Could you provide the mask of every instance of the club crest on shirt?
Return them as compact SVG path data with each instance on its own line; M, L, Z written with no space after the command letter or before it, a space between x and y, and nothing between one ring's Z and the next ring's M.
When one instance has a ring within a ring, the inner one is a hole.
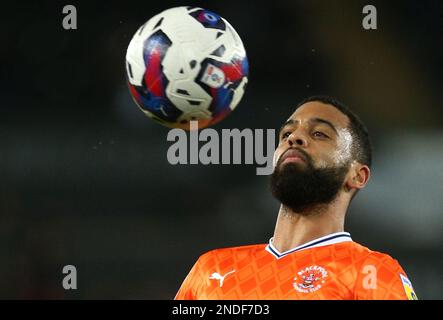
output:
M309 293L314 292L320 289L325 282L328 275L327 271L322 267L314 265L305 268L299 271L294 279L293 286L296 291L303 293Z

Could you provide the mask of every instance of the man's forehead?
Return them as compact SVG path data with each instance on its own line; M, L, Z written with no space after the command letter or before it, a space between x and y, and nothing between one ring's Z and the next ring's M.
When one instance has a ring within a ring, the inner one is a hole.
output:
M298 121L302 122L304 121L308 121L315 118L326 120L332 123L337 129L342 128L347 128L349 120L346 115L336 108L334 106L320 102L315 101L311 101L300 106L287 120Z

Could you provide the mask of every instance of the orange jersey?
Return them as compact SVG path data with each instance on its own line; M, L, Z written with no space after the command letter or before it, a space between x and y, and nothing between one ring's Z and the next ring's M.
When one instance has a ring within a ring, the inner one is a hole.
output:
M388 255L373 251L352 241L349 233L339 232L314 240L285 252L279 252L272 244L272 238L268 245L264 244L219 249L210 251L202 255L195 264L184 281L175 298L179 300L218 300L223 299L232 300L291 299L295 300L302 299L375 299L379 300L410 299L417 299L411 283L399 263Z

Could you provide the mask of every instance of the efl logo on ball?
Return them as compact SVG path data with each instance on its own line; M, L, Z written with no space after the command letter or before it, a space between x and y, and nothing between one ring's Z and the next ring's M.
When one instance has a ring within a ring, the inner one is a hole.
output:
M213 88L219 88L224 84L225 80L225 76L222 70L215 66L211 64L208 64L206 68L203 76L201 80L204 83Z

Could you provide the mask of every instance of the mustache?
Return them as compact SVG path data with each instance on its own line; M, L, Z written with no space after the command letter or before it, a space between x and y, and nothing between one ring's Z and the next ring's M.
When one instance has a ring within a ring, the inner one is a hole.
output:
M285 161L285 155L289 152L295 151L296 152L301 154L303 158L308 164L312 164L312 159L310 155L305 151L296 147L291 147L287 149L280 155L280 156L277 162L277 163L276 167L280 167L279 166L284 159Z

